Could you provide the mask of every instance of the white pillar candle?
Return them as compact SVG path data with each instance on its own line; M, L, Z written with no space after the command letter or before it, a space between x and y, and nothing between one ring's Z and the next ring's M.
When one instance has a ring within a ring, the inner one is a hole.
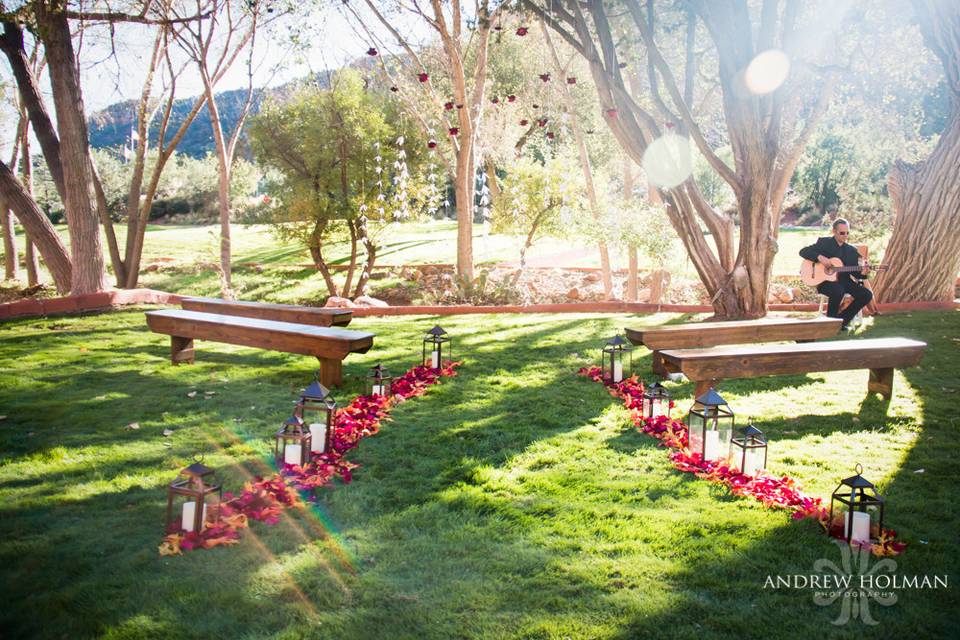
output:
M705 435L704 450L704 460L716 460L720 454L720 435L718 431L708 430Z
M644 416L652 416L656 414L651 413L651 401L646 398L643 399L642 412Z
M654 417L658 417L664 414L662 410L662 401L658 399L654 399L652 402L652 409L651 415Z
M623 377L623 368L622 364L619 360L615 360L613 367L613 381L618 382L622 381Z
M870 540L870 526L871 522L870 515L865 512L861 512L857 511L852 513L853 517L853 532L851 537L850 535L851 542L857 542L868 543ZM845 514L844 519L844 538L848 537L849 521L849 514Z
M440 352L436 349L432 351L431 361L432 363L432 368L440 368Z
M299 465L301 464L301 453L302 449L301 445L295 444L287 444L284 449L284 461L286 464Z
M190 501L183 504L182 512L181 527L184 530L190 532L195 530L194 525L194 521L196 510L196 503L191 501ZM203 516L201 525L201 529L207 518L208 505L204 503L203 512Z
M744 456L742 473L749 476L755 475L760 468L760 460L759 451L755 449L747 449Z
M383 385L382 385L377 384L372 386L372 394L375 395L383 395Z
M326 433L326 425L322 423L312 423L309 427L311 435L311 453L322 453L325 451Z

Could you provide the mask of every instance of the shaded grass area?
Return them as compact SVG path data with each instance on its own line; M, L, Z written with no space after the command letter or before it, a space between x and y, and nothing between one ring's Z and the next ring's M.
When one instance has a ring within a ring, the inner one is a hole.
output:
M678 321L680 316L472 316L440 319L464 365L459 376L396 409L390 422L349 456L361 465L352 484L323 490L317 508L288 514L275 528L253 523L238 546L159 558L166 483L199 451L233 490L250 474L269 473L270 435L289 413L296 391L310 380L315 365L308 358L200 341L195 366L169 366L167 337L148 333L140 310L0 324L0 408L0 581L4 603L0 616L3 637L632 638L951 636L956 597L958 514L956 504L960 341L957 312L883 316L858 336L902 335L926 340L931 345L921 367L896 373L892 403L866 398L866 370L734 381L722 389L736 412L771 434L770 469L799 478L808 493L826 496L858 461L889 499L888 521L911 546L896 561L902 575L950 574L950 590L901 592L893 608L872 607L880 627L830 625L841 608L815 606L809 590L763 589L767 575L810 574L818 557L840 562L840 554L811 521L796 522L670 468L665 450L627 426L627 413L597 384L574 375L578 367L594 363L598 343L625 325ZM380 362L399 373L419 355L419 337L437 318L359 319L352 325L378 334L373 351L346 360L344 400L359 392L365 368ZM667 383L681 408L688 406L693 385ZM649 372L649 352L638 350L635 368Z

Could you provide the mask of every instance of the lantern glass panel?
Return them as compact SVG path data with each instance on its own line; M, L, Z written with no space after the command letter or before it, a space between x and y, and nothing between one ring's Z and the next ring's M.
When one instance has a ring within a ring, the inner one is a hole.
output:
M278 467L288 464L303 466L310 460L312 444L312 433L306 426L300 415L295 415L286 420L281 428L275 435L276 439L275 446L275 461Z
M767 455L767 441L764 433L751 424L739 431L736 436L732 438L730 446L730 457L732 464L744 474L750 476L754 476L766 469Z
M372 368L368 379L368 395L375 395L388 396L392 395L392 378L387 370L379 364Z
M302 392L296 413L303 421L311 436L310 453L323 453L328 451L332 441L334 420L337 406L336 402L330 391L318 381L314 381L309 387Z
M642 415L646 418L655 418L661 416L669 416L669 410L670 396L666 389L658 382L653 382L645 391L643 396Z
M618 383L632 375L632 348L626 340L618 335L608 341L602 349L601 366L601 373L603 380L607 382Z
M711 388L708 392L697 398L688 415L689 439L688 448L693 453L699 453L705 461L719 461L728 457L734 426L734 415L725 401Z

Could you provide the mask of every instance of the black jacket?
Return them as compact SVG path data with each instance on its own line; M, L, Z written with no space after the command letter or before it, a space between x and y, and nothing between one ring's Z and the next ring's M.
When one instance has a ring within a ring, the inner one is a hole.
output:
M803 258L814 262L818 262L818 255L822 255L828 258L840 258L845 266L858 266L861 256L855 247L848 243L839 245L832 236L818 238L817 242L800 250L799 254ZM838 282L864 280L867 276L858 271L838 274Z

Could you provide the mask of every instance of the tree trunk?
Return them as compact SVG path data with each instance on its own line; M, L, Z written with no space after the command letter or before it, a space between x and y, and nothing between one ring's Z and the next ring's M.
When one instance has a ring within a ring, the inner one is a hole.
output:
M213 85L205 71L201 71L207 96L207 105L211 120L218 164L218 206L221 231L220 246L221 294L224 299L233 299L231 265L231 240L229 187L230 183L231 160L228 156L227 144L225 140L217 106L213 94Z
M955 106L947 127L931 155L919 165L910 165L897 160L888 177L890 195L895 218L894 228L882 261L891 268L878 274L873 287L877 299L885 303L923 301L949 301L955 298L955 285L960 267L960 192L957 169L960 164L960 114Z
M491 207L496 207L500 200L502 191L496 175L496 167L492 158L491 158L486 161L485 169L487 176L487 182L490 193Z
M81 294L102 291L106 286L103 256L92 171L89 157L88 134L82 98L77 75L76 62L69 25L64 10L49 12L43 2L35 4L39 31L44 44L50 71L50 77L60 134L60 155L66 194L65 206L70 234L70 245L73 268L70 293Z
M309 238L308 245L315 266L321 273L325 281L331 296L339 296L341 295L332 276L331 272L322 255L322 236L327 224L325 219L318 219L315 224Z
M567 84L560 83L561 91L563 95L566 107L565 111L570 117L569 121L577 144L578 154L591 213L594 221L601 223L601 214L596 194L591 165L583 133L576 112L576 105ZM604 294L607 299L612 298L612 278L608 247L601 239L598 244L601 265L602 279ZM562 77L563 70L546 25L541 19L541 27L550 55L554 71L558 77Z
M24 127L21 140L21 183L28 196L33 197L32 173L32 162L29 144L29 128ZM27 273L28 287L36 286L40 281L40 272L38 256L31 235L25 231L25 264Z
M53 226L30 195L5 163L0 162L0 192L13 210L28 236L34 240L60 293L65 294L72 290L71 283L72 267L70 258L64 245Z
M357 233L354 219L349 219L347 223L350 236L350 256L348 268L344 284L342 290L345 295L349 295L356 266L358 252Z
M472 282L474 278L472 242L475 190L474 149L472 137L472 132L468 135L464 135L464 140L456 156L456 173L454 182L458 230L457 237L457 274L467 282Z
M936 147L927 159L918 165L910 165L897 160L888 177L888 188L895 217L894 228L882 261L892 268L879 274L873 288L877 299L884 302L949 301L954 299L956 278L960 269L960 192L957 169L960 164L960 5L951 0L913 0L916 18L927 45L940 59L944 67L948 90L951 96L951 114Z
M15 225L12 212L6 202L5 198L0 193L0 226L2 224L4 252L5 279L10 280L15 280L19 279L19 255L15 235Z
M628 264L628 271L625 295L626 300L630 302L637 302L639 293L638 256L637 246L633 245L627 246ZM633 171L633 162L628 156L624 155L623 162L623 200L629 206L634 197L633 193L634 189L635 177Z

